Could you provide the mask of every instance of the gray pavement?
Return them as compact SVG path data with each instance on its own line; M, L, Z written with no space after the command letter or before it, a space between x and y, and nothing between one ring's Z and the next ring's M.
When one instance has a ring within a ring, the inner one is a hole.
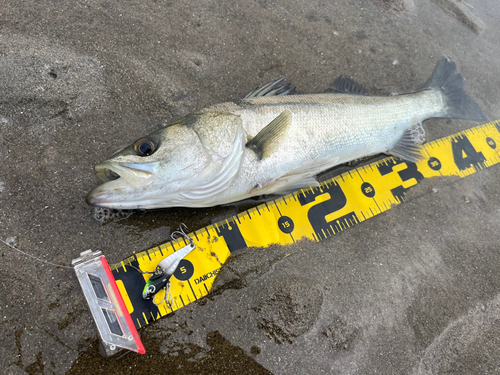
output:
M98 183L91 168L114 149L190 112L209 105L242 97L256 86L285 75L303 93L322 92L339 75L352 77L372 93L383 95L414 90L426 81L437 61L445 55L456 62L470 94L492 120L500 118L500 31L500 7L496 0L461 0L271 1L226 2L188 1L6 1L0 1L0 238L40 258L66 265L85 249L102 250L111 263L168 240L170 229L184 222L193 230L258 203L254 202L209 209L175 209L135 213L101 223L83 198ZM148 354L141 356L132 353L105 359L99 355L98 334L73 271L40 263L0 244L0 323L0 366L6 374L173 373L376 374L500 374L500 224L499 166L495 166L464 179L428 180L411 191L412 200L322 243L303 241L290 246L250 249L234 257L218 279L216 293L140 331ZM430 120L424 124L430 141L478 125L467 121Z

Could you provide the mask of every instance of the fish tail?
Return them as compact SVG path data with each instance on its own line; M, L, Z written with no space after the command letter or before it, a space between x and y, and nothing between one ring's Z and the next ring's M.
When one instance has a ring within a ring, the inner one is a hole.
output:
M456 64L452 61L446 58L439 61L432 75L429 79L418 91L431 89L440 91L443 97L445 105L443 110L445 118L463 119L475 121L484 121L488 118L476 102L468 96L465 90L462 76L459 74L454 75Z

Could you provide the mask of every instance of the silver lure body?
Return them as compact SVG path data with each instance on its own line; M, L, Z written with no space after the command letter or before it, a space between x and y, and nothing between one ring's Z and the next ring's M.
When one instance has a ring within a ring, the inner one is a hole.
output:
M387 153L415 161L421 158L419 144L423 141L421 122L432 117L441 117L483 120L485 116L481 109L465 93L461 76L453 75L455 63L442 59L430 79L419 91L412 94L384 97L338 93L252 97L247 99L215 105L168 125L120 151L95 167L97 176L105 182L88 194L87 202L94 205L120 209L172 207L176 206L205 207L228 203L263 194L282 194L305 187L319 185L312 177L320 172L339 164L379 153ZM145 154L140 149L145 142L149 142Z

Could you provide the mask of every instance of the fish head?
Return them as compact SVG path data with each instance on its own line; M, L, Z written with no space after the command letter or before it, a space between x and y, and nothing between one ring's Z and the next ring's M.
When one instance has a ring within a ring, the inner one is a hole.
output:
M238 169L244 145L240 116L229 115L216 117L203 115L191 115L137 140L126 147L117 151L106 160L98 164L94 168L96 175L103 183L90 192L85 199L89 205L117 209L155 208L179 206L202 206L202 201L209 194L218 191L217 186L212 186L214 180L224 182L232 176L226 176L228 168ZM235 146L235 133L238 141ZM235 152L239 154L232 158ZM222 174L222 178L216 179Z

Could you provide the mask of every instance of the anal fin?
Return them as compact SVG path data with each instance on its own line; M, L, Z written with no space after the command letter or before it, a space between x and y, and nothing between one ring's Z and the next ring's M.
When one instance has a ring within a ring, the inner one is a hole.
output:
M425 141L425 131L421 123L418 119L415 119L414 124L404 132L402 136L391 149L386 153L412 162L417 162L427 159L424 155L424 147L420 144Z

